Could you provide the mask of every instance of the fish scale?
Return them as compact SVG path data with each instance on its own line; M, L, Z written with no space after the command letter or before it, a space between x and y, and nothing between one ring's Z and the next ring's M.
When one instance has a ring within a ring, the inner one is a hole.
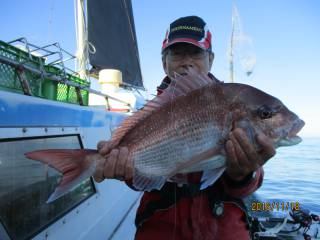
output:
M216 144L220 137L220 129L216 125L217 120L214 115L209 113L214 109L211 105L207 104L201 108L197 108L201 111L191 113L192 106L198 106L199 102L210 102L212 95L204 94L202 89L198 94L203 94L201 99L192 97L188 102L189 106L185 111L181 111L181 103L187 99L183 99L176 103L172 103L165 108L159 111L158 116L164 112L168 113L165 117L161 116L164 126L157 126L157 131L152 131L155 129L154 125L157 114L145 120L142 124L145 128L142 135L141 127L137 127L133 132L127 135L127 139L134 138L129 135L131 134L136 137L141 133L140 140L134 142L138 144L133 146L132 141L127 140L131 149L135 167L139 172L145 176L163 176L167 174L191 156L203 152ZM214 164L206 162L194 166L188 170L187 168L183 172L193 171L193 169L200 169ZM222 161L217 165L224 165ZM170 119L177 119L171 122ZM163 128L162 132L158 130ZM125 143L120 144L125 146ZM211 89L206 90L210 91Z

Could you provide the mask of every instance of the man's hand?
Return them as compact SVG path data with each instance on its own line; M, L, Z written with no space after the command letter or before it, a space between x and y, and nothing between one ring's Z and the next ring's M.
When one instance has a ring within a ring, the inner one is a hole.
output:
M112 149L111 142L107 141L102 141L98 143L98 150L101 155L97 162L96 170L93 176L96 182L101 182L107 178L111 179L126 180L131 179L133 175L133 165L132 161L129 157L129 152L127 147L123 147L117 148Z
M274 147L272 141L262 133L256 137L257 143L261 145L261 150L257 151L251 143L243 130L238 127L229 134L229 139L226 143L227 163L226 173L228 177L235 181L240 181L242 180L251 173L255 171L265 164L267 160L274 156L276 152Z

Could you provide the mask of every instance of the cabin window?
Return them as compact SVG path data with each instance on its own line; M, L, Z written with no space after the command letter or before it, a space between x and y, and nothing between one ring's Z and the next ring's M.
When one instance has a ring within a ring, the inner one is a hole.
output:
M96 192L91 178L89 178L84 181L76 188L73 191L49 204L46 203L47 199L54 190L60 179L61 174L54 169L39 162L27 159L24 155L26 152L43 149L66 149L70 148L74 149L78 149L82 147L80 139L78 135L70 135L66 136L57 136L41 138L28 138L18 139L0 140L0 225L7 233L11 239L27 239L37 234L49 225Z

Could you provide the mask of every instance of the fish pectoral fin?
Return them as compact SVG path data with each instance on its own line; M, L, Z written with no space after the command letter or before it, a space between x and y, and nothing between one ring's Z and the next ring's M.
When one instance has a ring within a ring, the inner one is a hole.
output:
M167 179L166 177L162 176L152 176L154 177L149 176L145 176L137 171L135 171L133 178L133 187L136 189L140 191L150 191L156 189L156 190L160 190L165 183Z
M210 158L214 157L215 155L219 155L222 149L222 146L218 145L192 157L188 160L180 164L171 172L170 173L168 178L170 178L172 177L184 169L188 168L195 164Z
M215 169L205 170L202 175L201 182L200 190L206 189L207 187L211 185L222 175L226 168L225 166L223 167L217 168Z

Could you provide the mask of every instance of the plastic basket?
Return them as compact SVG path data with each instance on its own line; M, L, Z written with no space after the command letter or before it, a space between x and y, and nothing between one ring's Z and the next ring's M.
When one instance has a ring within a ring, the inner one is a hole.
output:
M79 104L79 100L77 95L76 88L63 83L59 83L45 79L44 84L45 84L42 91L46 98L59 101L77 104ZM90 83L87 81L75 76L68 73L64 74L62 70L62 69L59 68L54 66L50 66L46 65L45 68L46 72L50 74L62 77L64 77L69 81L77 83L81 86L86 87L90 87ZM83 105L88 105L89 95L88 91L84 90L80 90L80 93L82 97L83 101Z
M0 55L8 58L16 62L25 64L35 68L40 69L41 64L44 64L44 59L31 55L26 52L21 50L2 41L0 41ZM0 89L15 92L23 93L22 87L20 83L16 69L8 64L0 63ZM37 75L28 71L25 71L25 76L28 81L30 88L32 94L36 96L41 96L41 81L40 76Z
M32 95L48 99L53 100L76 104L80 104L77 94L76 88L60 82L53 81L47 78L41 79L42 77L29 71L25 70L24 75L29 85ZM0 55L15 61L32 67L38 69L43 69L50 75L59 76L73 82L78 83L80 86L91 87L89 82L71 74L62 72L63 70L55 66L45 65L45 61L43 58L32 55L20 49L1 41L0 42ZM16 69L8 64L0 63L0 89L2 90L20 93L24 93L19 79L18 74ZM88 105L89 92L85 90L79 90L83 100L83 105Z

